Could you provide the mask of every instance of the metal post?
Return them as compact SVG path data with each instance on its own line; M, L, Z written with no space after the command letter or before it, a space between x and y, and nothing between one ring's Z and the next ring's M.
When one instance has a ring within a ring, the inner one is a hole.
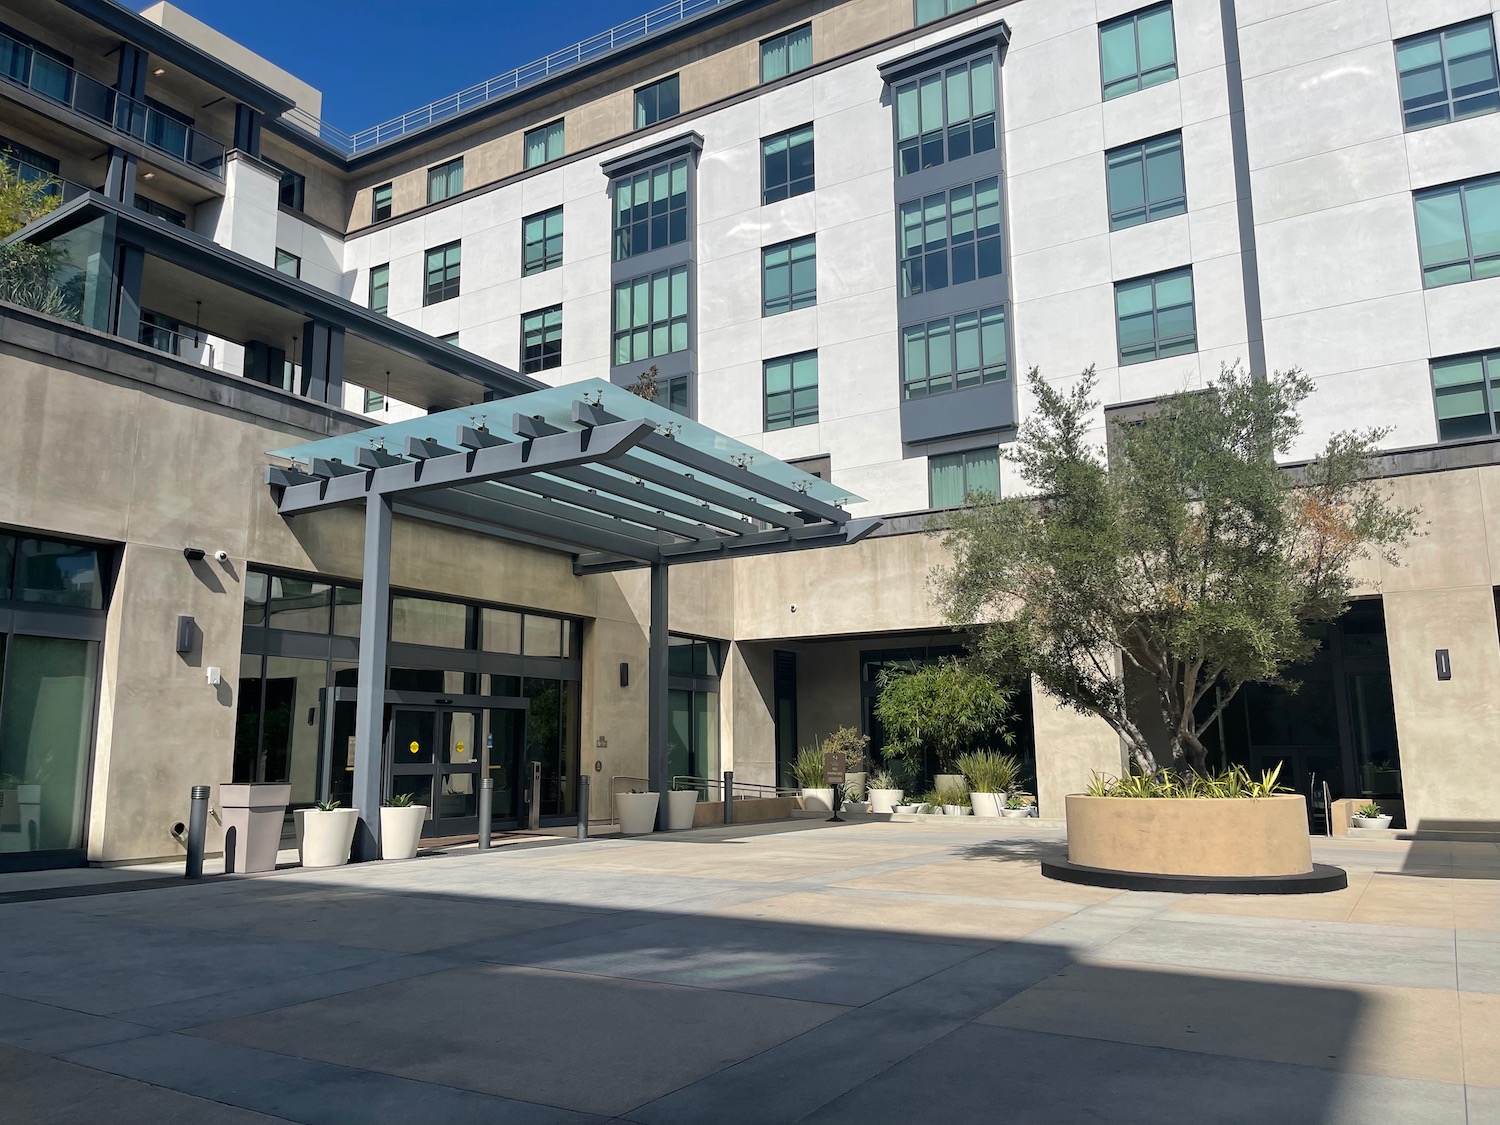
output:
M479 816L477 846L479 850L488 850L491 846L491 831L493 792L494 782L492 777L486 776L481 781L479 795L478 818Z
M590 778L586 773L580 776L579 793L577 839L581 841L588 839L589 812L590 798Z
M393 512L390 497L373 492L366 497L366 505L356 715L355 756L352 783L352 804L361 814L352 849L354 860L379 859L381 787L384 753L384 707L389 627L390 552Z
M648 717L648 777L650 790L659 794L657 828L665 831L668 801L665 795L669 787L669 766L667 724L669 698L667 684L668 646L668 566L664 562L650 566L649 639L647 670Z
M733 823L733 789L734 775L733 771L723 771L723 800L724 804L723 817L723 823L729 825Z
M533 761L530 765L530 779L528 787L528 811L527 824L529 829L534 830L539 828L540 811L541 765L540 761Z
M188 824L185 877L189 879L202 878L211 787L207 785L193 785L190 792L190 812Z

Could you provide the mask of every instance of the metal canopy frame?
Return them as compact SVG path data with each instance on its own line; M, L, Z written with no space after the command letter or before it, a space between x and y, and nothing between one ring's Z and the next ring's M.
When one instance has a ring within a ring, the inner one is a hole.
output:
M289 464L267 466L265 480L284 518L362 502L366 511L353 799L362 812L355 858L378 857L384 703L389 629L390 549L393 516L403 515L570 554L578 576L647 566L651 572L648 733L651 789L667 791L667 619L669 566L684 563L850 544L865 538L883 522L877 518L852 518L846 506L860 498L602 380L590 380L272 451Z

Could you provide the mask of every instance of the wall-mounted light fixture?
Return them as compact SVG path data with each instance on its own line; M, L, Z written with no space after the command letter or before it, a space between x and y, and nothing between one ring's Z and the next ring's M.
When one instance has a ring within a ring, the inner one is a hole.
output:
M629 686L629 666L628 662L621 662L619 666L619 679L620 687L625 688Z
M191 561L200 561L204 559L206 555L206 551L202 548L191 546L185 546L183 549L183 555L186 560Z
M178 654L187 654L193 652L196 636L196 626L195 619L188 615L180 615L177 619L175 650Z
M1435 659L1437 678L1440 682L1451 680L1452 674L1449 650L1445 649L1437 649L1435 653Z

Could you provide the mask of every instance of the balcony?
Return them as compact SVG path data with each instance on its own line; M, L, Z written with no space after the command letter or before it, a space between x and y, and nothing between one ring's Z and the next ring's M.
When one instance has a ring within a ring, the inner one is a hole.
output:
M88 188L73 181L63 179L50 171L4 153L0 153L0 161L9 167L17 178L23 182L40 184L42 193L48 196L55 197L61 202L68 202L87 192Z
M8 81L49 102L65 107L82 116L133 138L149 148L222 179L226 145L147 104L127 96L10 37L0 34L0 80Z

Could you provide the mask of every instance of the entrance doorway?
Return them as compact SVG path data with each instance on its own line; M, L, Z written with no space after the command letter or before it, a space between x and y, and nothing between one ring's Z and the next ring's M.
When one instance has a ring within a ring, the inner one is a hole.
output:
M476 834L478 827L480 780L487 772L494 782L492 825L506 827L524 821L530 795L525 784L525 706L492 707L397 705L390 707L386 745L386 790L390 799L405 794L431 809L422 834L427 838Z

